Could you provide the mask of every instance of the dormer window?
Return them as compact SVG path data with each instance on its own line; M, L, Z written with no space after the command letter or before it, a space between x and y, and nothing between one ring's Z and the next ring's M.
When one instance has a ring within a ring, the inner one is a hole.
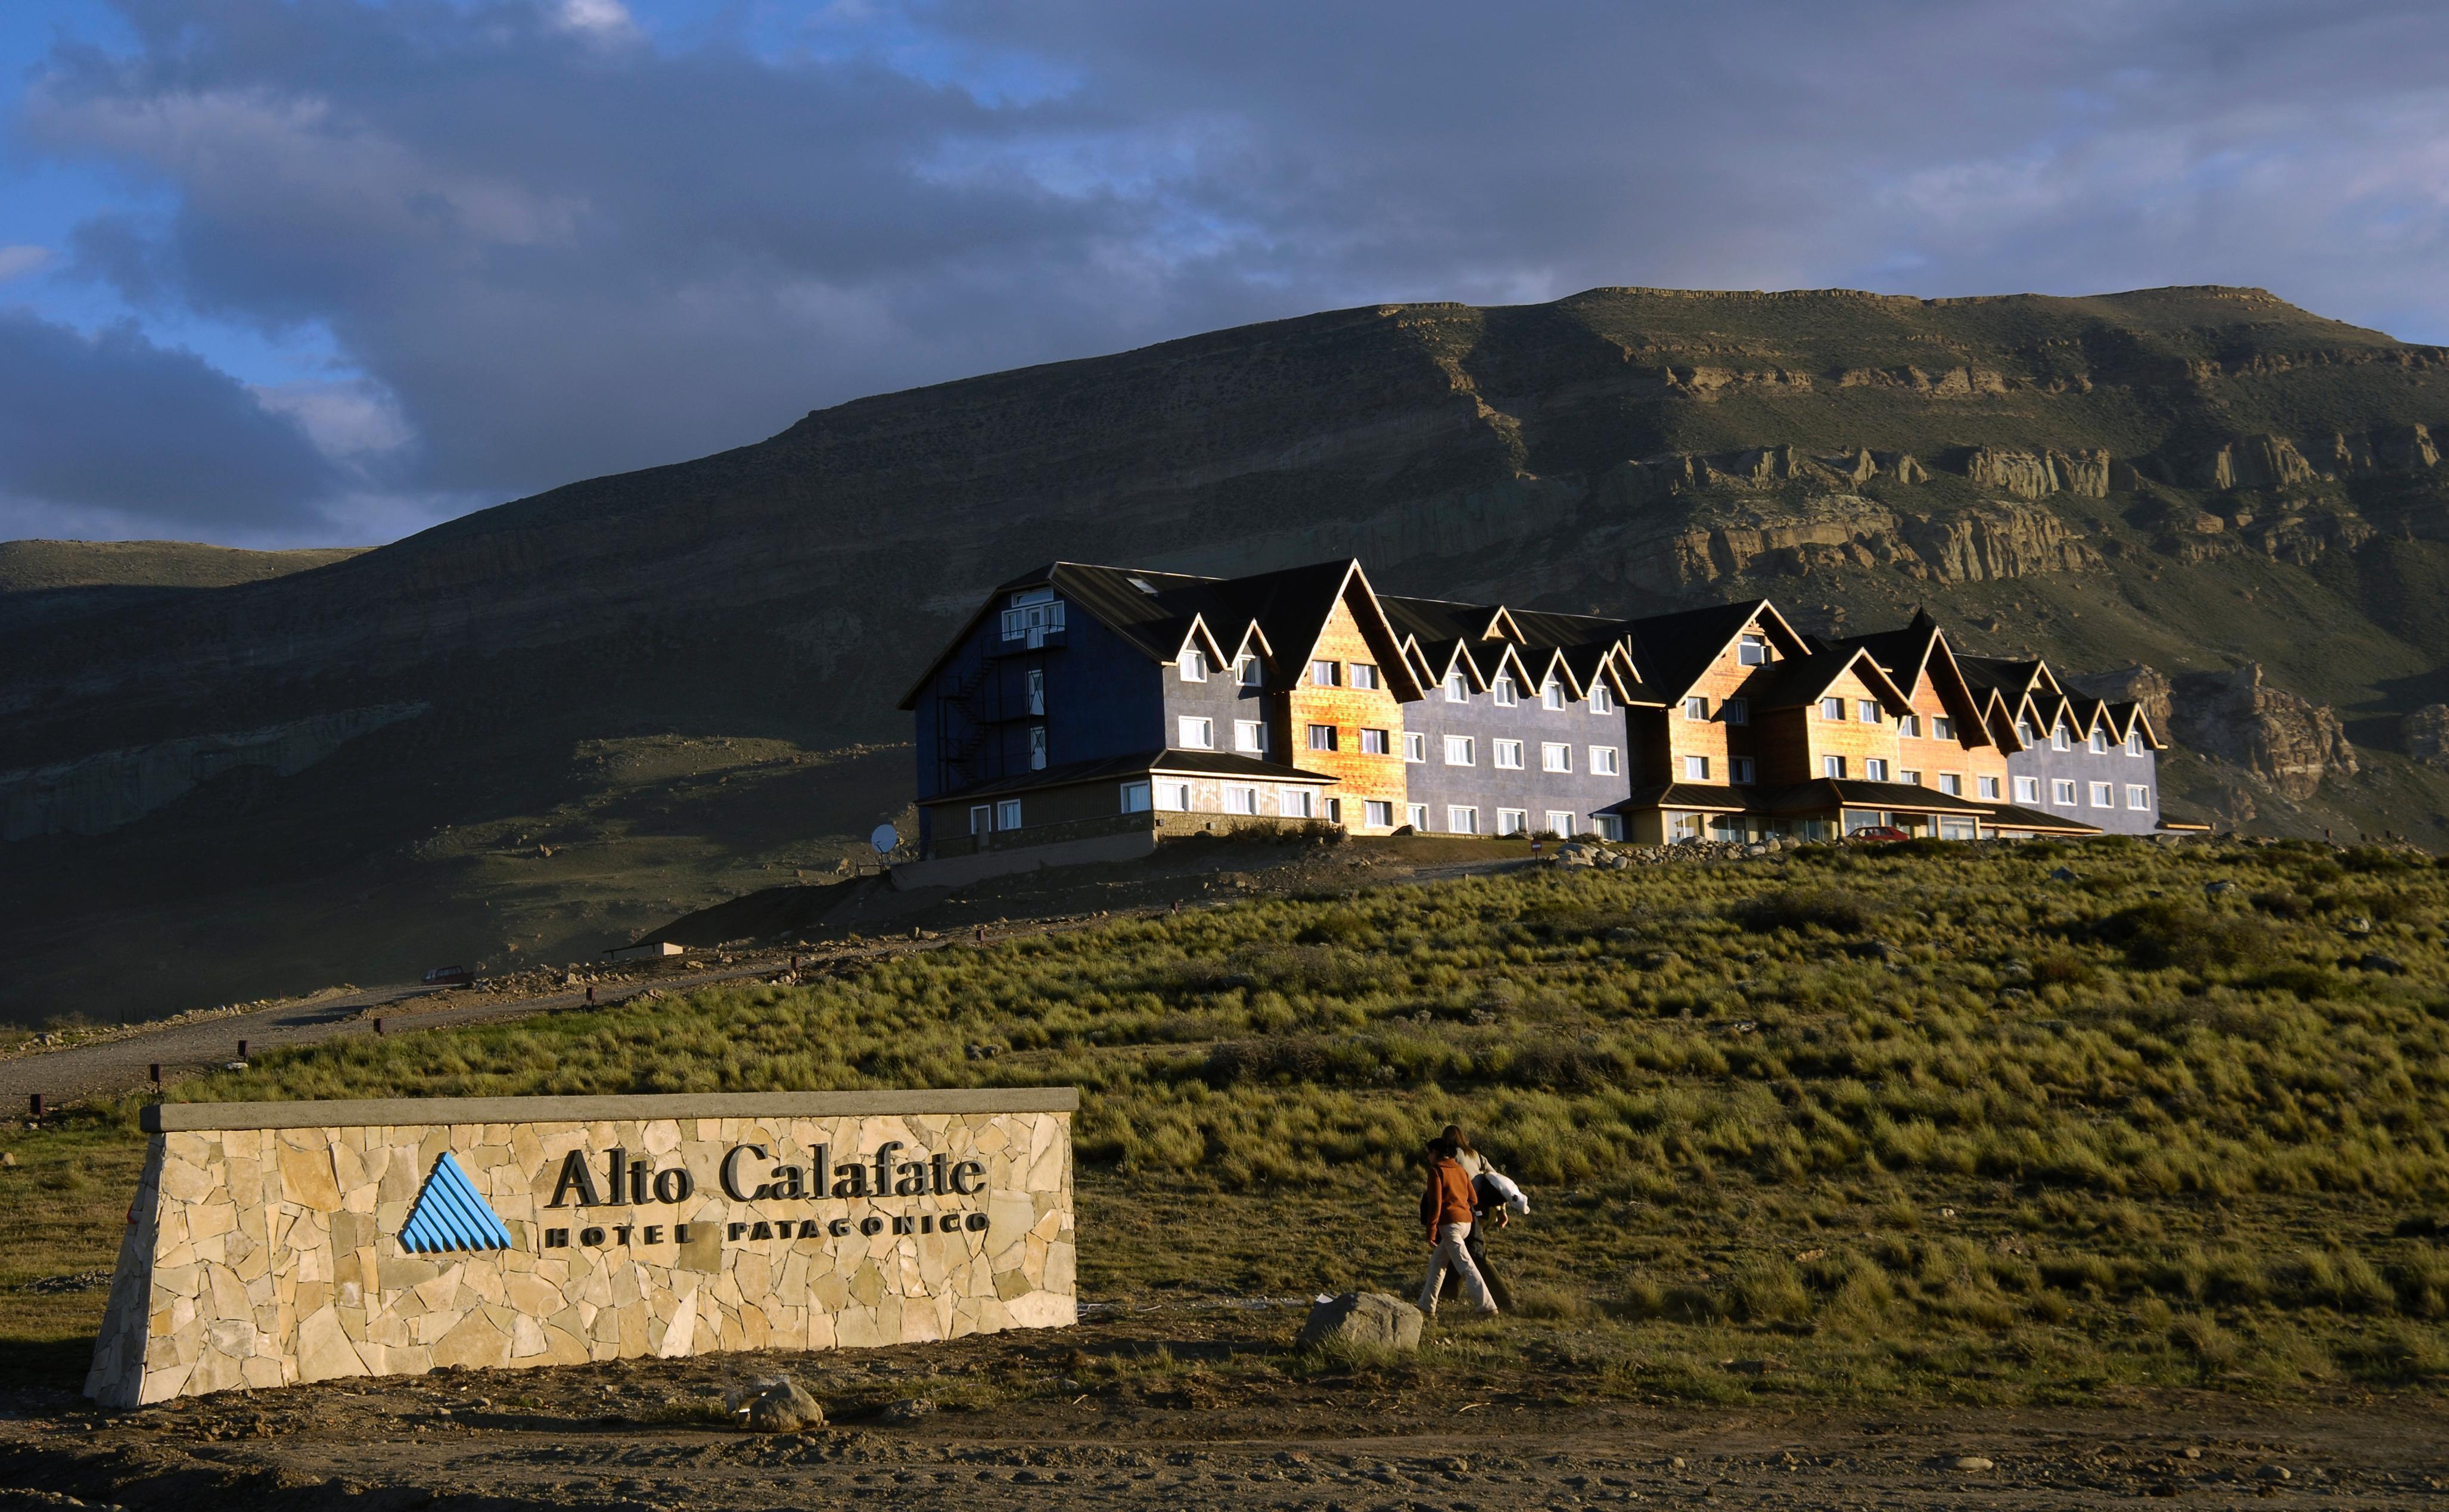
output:
M2133 756L2145 756L2146 747L2144 738L2139 731L2129 735L2126 743L2127 754Z
M2108 734L2105 730L2095 729L2092 734L2088 742L2090 751L2093 754L2108 754L2110 747L2110 741Z
M1467 703L1469 699L1469 690L1466 678L1460 671L1450 673L1444 683L1444 700L1451 703Z
M1203 682L1207 680L1208 672L1206 660L1203 651L1195 647L1185 649L1178 659L1179 675L1182 680L1187 682Z
M1590 698L1591 711L1594 714L1604 716L1616 712L1616 704L1610 688L1602 682L1593 685Z
M1954 718L1946 716L1936 716L1932 721L1933 737L1941 740L1953 740L1957 738L1957 735Z
M1682 704L1684 718L1689 721L1706 721L1708 718L1708 699L1704 696L1695 695L1685 698Z
M2059 751L2071 750L2071 735L2067 726L2062 723L2054 727L2051 738L2052 749Z
M1745 634L1739 638L1737 649L1739 663L1745 666L1760 666L1767 664L1771 659L1771 651L1765 637L1754 634Z
M1500 675L1494 683L1494 698L1496 704L1501 707L1511 707L1516 703L1516 688L1509 675Z
M2015 726L2017 737L2020 744L2029 747L2034 743L2035 736L2034 727L2029 721L2019 719Z
M1542 706L1550 710L1562 711L1566 705L1565 690L1562 685L1552 679L1544 684L1541 691Z
M1243 687L1253 688L1262 686L1263 670L1259 659L1254 656L1245 655L1238 659L1236 665L1236 677L1238 684Z
M1001 637L1005 641L1025 641L1032 646L1043 644L1046 634L1061 632L1065 626L1065 603L1056 598L1051 587L1040 587L1013 592L1000 617Z

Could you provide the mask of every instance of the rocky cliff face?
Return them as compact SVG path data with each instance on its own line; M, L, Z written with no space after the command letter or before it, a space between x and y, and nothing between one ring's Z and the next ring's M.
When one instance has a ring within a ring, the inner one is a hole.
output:
M2335 710L2266 683L2260 663L2251 663L2231 673L2192 675L2179 679L2175 686L2174 720L2176 737L2190 748L2249 770L2289 798L2301 801L2312 797L2325 777L2352 775L2359 770L2358 758Z
M2112 702L2130 702L2138 704L2154 730L2167 739L2174 731L2171 704L2174 687L2169 679L2151 667L2137 663L2098 673L2067 677L2066 683L2071 691Z

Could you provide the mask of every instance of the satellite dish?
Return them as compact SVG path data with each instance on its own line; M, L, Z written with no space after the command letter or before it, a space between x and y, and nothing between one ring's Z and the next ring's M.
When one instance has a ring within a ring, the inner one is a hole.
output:
M881 824L870 834L871 844L878 854L888 854L899 846L900 838L897 831L891 824Z

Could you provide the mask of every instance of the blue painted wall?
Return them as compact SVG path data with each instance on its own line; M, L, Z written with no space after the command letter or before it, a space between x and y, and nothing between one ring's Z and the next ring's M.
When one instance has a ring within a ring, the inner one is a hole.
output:
M2038 799L2022 805L2090 824L2112 833L2148 834L2156 832L2160 816L2156 754L2147 745L2142 756L2130 756L2122 744L2113 744L2107 754L2093 754L2080 737L2071 737L2072 749L2063 752L2053 749L2045 730L2035 744L2024 751L2010 753L2007 763L2011 781L2007 801L2015 802L2013 778L2021 776L2038 779ZM2090 784L2095 781L2111 782L2114 809L2094 808L2091 802ZM2070 807L2054 802L2052 782L2060 778L2075 782L2075 805ZM2150 805L2140 812L2127 807L2127 788L2131 784L2145 785Z
M1526 810L1532 830L1545 829L1548 810L1570 811L1577 816L1577 833L1593 833L1591 816L1629 796L1630 757L1624 713L1594 714L1587 700L1570 700L1562 711L1544 708L1535 690L1519 690L1514 707L1498 706L1492 692L1471 691L1463 703L1447 702L1442 686L1435 686L1422 700L1402 706L1407 729L1426 736L1426 760L1406 766L1408 802L1428 805L1428 829L1444 832L1449 805L1476 806L1482 834L1495 834L1498 808ZM1475 738L1475 764L1468 768L1446 765L1442 739L1448 734ZM1541 771L1541 745L1553 740L1571 746L1573 771L1564 774ZM1494 767L1494 740L1518 738L1524 745L1524 768L1518 771ZM1618 751L1618 773L1610 776L1591 773L1589 747L1596 743Z

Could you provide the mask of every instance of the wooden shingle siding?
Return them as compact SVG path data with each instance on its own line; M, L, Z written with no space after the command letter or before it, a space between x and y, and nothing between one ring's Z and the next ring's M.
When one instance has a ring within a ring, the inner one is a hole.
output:
M1313 648L1281 648L1294 679L1283 694L1282 745L1276 758L1305 771L1329 775L1340 780L1327 795L1341 802L1343 828L1355 833L1385 833L1404 822L1407 774L1402 756L1403 711L1380 672L1381 686L1369 690L1351 686L1351 663L1377 665L1381 659L1361 633L1347 603L1338 603ZM1334 660L1344 679L1341 686L1321 687L1311 681L1311 661ZM1309 749L1309 726L1329 725L1337 731L1337 749L1331 752ZM1386 755L1367 755L1361 751L1363 728L1386 731L1390 749ZM1390 803L1391 825L1366 825L1366 799Z

